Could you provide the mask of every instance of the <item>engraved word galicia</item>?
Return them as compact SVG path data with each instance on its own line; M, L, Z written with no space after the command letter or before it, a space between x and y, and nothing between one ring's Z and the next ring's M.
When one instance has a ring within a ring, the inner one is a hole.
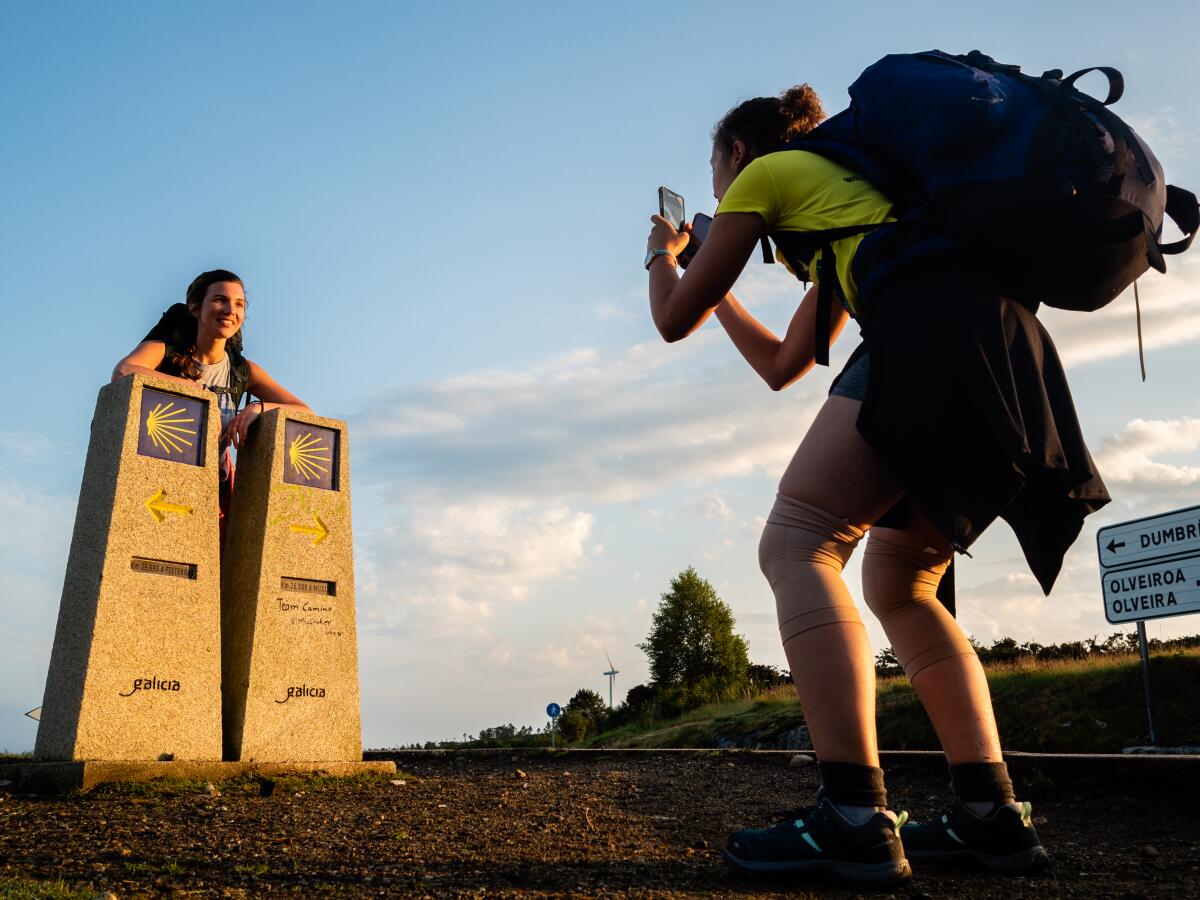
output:
M177 692L181 689L179 681L154 676L150 678L138 678L133 681L131 690L126 693L119 693L119 696L127 697L139 691L148 690L171 691Z
M304 685L287 687L286 697L282 700L276 700L276 704L282 704L287 702L294 697L299 698L325 698L325 687L311 687Z

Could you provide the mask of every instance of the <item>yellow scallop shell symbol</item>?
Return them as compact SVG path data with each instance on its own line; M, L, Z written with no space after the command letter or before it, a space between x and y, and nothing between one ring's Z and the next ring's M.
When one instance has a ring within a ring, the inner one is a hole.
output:
M293 470L309 481L317 480L328 471L328 467L320 463L331 463L331 456L322 454L330 449L321 443L319 438L309 433L304 433L294 439L288 450L288 457Z
M192 447L192 441L188 440L188 436L196 436L196 430L185 426L195 423L195 419L188 417L188 411L182 406L177 407L174 402L163 402L158 404L148 413L145 425L147 433L154 445L168 454L184 452L184 447Z

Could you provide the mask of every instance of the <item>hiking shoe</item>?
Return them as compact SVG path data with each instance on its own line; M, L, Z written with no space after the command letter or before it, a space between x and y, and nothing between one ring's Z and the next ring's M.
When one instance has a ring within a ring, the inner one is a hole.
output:
M1002 805L985 817L977 817L956 801L951 810L929 823L907 823L900 830L905 852L911 860L971 860L993 871L1016 874L1032 872L1048 864L1050 858L1041 843L1031 821L1031 803L1019 803L1019 811L1012 805Z
M829 800L818 795L817 805L800 811L769 828L739 830L729 835L724 850L725 860L733 869L750 873L808 873L829 876L846 883L881 886L902 883L912 876L899 835L900 828L907 820L907 812L895 819L885 813L877 813L863 825L854 825L845 818Z

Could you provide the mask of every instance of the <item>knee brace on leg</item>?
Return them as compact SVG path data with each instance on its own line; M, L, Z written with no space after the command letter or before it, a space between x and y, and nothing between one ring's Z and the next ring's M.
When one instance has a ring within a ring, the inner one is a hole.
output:
M796 636L817 627L838 622L862 622L841 577L841 572L864 532L842 519L811 505L777 494L777 499L765 526L759 546L760 567L770 584L775 597L781 638L785 646Z
M910 680L922 670L939 661L956 656L973 654L974 650L953 617L936 597L937 588L949 564L949 557L914 549L885 540L872 533L864 553L862 571L864 598L867 605L879 620L901 665Z

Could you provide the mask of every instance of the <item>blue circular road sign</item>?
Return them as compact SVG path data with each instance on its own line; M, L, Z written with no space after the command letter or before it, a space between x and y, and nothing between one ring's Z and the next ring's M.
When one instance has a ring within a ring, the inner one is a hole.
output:
M556 718L561 715L561 707L556 703L551 702L546 709L546 714L552 718Z

